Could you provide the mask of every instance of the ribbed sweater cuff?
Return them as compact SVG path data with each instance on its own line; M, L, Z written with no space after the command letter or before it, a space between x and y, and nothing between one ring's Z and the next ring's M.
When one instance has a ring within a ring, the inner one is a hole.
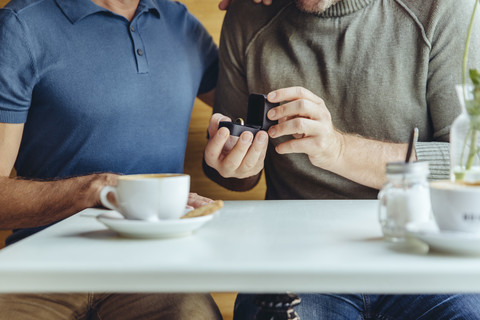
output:
M428 161L429 163L430 174L429 179L432 180L449 179L450 162L449 149L449 143L443 142L417 142L415 145L416 155L417 153L417 159L421 161Z

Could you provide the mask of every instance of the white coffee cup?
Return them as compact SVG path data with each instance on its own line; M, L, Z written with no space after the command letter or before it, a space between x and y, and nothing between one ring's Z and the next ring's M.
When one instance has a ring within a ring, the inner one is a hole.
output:
M430 183L430 190L432 210L436 223L441 231L452 231L474 233L480 233L480 186L474 186L457 183L452 182L448 180L435 181Z
M190 176L186 174L139 174L135 175L125 175L118 178L117 186L107 186L102 189L100 195L100 200L105 207L118 211L127 219L138 220L158 221L160 219L178 219L184 214L188 199L190 187ZM113 195L116 203L106 198L109 194Z

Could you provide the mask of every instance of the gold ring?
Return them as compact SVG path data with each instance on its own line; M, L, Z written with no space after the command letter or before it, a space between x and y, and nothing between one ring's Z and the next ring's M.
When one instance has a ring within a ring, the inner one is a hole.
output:
M235 120L235 124L238 124L243 126L244 125L244 121L243 118L238 118Z

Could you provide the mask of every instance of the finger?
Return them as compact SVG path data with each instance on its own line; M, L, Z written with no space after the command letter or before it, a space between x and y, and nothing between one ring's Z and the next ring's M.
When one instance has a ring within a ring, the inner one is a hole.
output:
M269 6L267 5L271 5L272 1L273 0L263 0L263 4Z
M295 118L293 117L282 117L278 119L278 123L281 123L289 120Z
M213 114L210 120L208 129L209 137L214 137L218 129L219 123L222 121L230 121L231 123L231 119L228 117L227 117L220 113L217 113Z
M305 137L305 134L293 134L293 137L297 139L300 139Z
M304 138L302 139L293 139L282 143L276 146L275 151L280 154L299 153L309 154L315 147L314 143L313 138Z
M221 114L217 113L216 113L212 115L210 119L209 124L207 131L208 131L208 135L210 138L214 136L215 135L218 128L218 118L219 118Z
M252 145L249 149L243 161L243 166L247 171L252 169L256 167L259 161L263 161L265 157L268 144L268 134L264 131L260 131L256 134Z
M220 113L214 113L211 118L210 120L209 127L216 128L218 128L219 123L222 121L230 121L232 120L228 117Z
M218 4L218 8L221 10L226 10L228 8L229 4L230 1L228 0L223 0Z
M322 115L326 109L324 105L323 101L319 104L313 102L309 100L303 99L299 99L276 107L271 109L267 114L268 118L273 121L276 120L281 120L284 118L288 119L297 117L301 117L318 120L321 119Z
M227 128L221 127L214 136L210 138L205 148L204 156L205 158L205 162L211 167L218 169L217 165L221 156L224 147L230 135Z
M268 133L271 138L276 138L281 136L290 135L299 135L312 136L317 135L321 131L320 127L319 122L314 120L303 118L296 118L283 122L269 128Z
M195 193L190 193L189 195L188 202L188 206L190 206L194 208L198 208L199 207L207 204L213 202L213 200L209 198L201 196Z
M270 92L267 96L268 101L275 103L276 102L289 101L301 99L306 99L316 103L324 102L321 98L314 94L310 91L302 87L290 87L288 88L284 88L280 89Z
M206 203L209 203L215 201L210 198L200 195L194 192L190 192L192 193L189 193L189 202L190 200L195 201L202 201Z
M234 171L239 168L241 164L251 145L253 138L253 134L247 131L242 133L235 146L231 150L229 154L224 158L222 166L228 168L228 171Z
M189 198L188 202L188 206L195 208L197 208L205 205L211 202L212 201L204 201L203 199L195 198Z

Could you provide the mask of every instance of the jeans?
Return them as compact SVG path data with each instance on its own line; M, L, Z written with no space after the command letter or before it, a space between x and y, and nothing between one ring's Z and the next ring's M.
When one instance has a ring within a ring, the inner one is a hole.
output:
M356 294L346 295L324 294L298 294L302 301L295 309L301 320L315 320L319 319L334 320L340 319L357 320L412 320L416 319L449 320L455 319L470 320L480 320L480 294L429 295L376 295ZM254 320L258 308L253 302L255 294L239 294L235 303L234 320Z

